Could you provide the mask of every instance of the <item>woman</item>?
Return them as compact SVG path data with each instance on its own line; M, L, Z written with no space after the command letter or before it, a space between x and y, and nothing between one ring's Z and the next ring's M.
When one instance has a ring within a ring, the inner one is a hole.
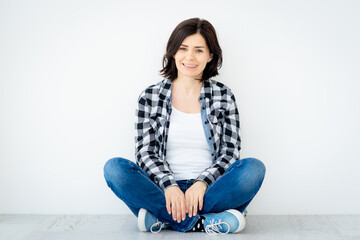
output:
M105 164L104 173L107 184L112 190L131 210L138 218L138 226L141 231L159 232L161 229L170 227L177 231L204 231L208 233L221 234L240 232L245 226L245 209L259 190L265 174L264 163L254 158L240 159L239 115L234 95L227 86L210 78L217 75L222 63L222 51L218 42L215 30L209 21L193 18L181 22L174 30L169 38L161 72L164 77L162 81L148 87L139 95L135 126L136 164L124 158L112 158Z

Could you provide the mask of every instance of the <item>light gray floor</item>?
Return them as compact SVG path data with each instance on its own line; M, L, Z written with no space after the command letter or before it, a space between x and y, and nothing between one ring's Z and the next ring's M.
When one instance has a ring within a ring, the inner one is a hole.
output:
M169 239L173 240L190 239L212 239L267 240L272 239L276 240L309 239L319 240L324 239L329 240L356 239L360 239L360 215L302 216L247 216L247 226L241 233L222 236L210 236L205 233L182 233L169 230L163 230L157 234L139 232L137 228L137 221L135 216L131 215L0 215L0 240L21 240L25 239L38 240L43 239L56 240L65 240L82 239L86 240L95 239L97 240L118 239Z

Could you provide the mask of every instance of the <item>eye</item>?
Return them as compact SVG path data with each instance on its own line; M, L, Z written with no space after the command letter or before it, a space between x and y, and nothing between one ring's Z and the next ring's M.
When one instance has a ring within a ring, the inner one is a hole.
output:
M179 50L186 50L186 48L182 47L180 47Z
M199 49L197 50L195 51L197 52L203 52L203 51Z

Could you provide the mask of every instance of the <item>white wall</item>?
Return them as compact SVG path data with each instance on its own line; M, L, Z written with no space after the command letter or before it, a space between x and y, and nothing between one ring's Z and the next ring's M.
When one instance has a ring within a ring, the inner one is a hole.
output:
M195 16L209 20L215 26L224 54L224 64L217 79L230 87L236 96L240 113L242 144L241 158L254 157L261 159L267 165L267 174L262 188L248 209L250 214L360 214L359 173L360 167L360 102L359 63L360 50L359 15L360 3L356 1L215 1L93 1L83 0L51 1L1 0L0 8L0 213L96 214L131 213L127 208L108 188L103 177L103 166L110 157L120 156L134 160L134 117L137 97L144 88L161 80L158 73L168 38L174 27L181 21Z

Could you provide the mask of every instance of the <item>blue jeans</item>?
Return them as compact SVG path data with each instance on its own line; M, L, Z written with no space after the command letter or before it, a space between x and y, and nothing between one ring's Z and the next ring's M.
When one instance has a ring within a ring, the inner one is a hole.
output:
M227 169L225 173L208 186L204 196L203 209L195 216L189 218L187 214L185 220L180 222L174 221L172 217L166 210L166 202L163 190L153 182L147 174L135 163L123 158L112 158L105 163L104 170L104 176L107 184L115 194L119 198L127 205L137 218L140 208L144 208L150 212L162 222L169 223L172 228L177 231L185 232L191 229L202 214L221 212L230 209L236 209L243 212L259 190L263 181L265 173L265 166L260 160L253 158L248 158L236 161ZM181 190L184 192L192 185L195 180L182 180L177 182Z

